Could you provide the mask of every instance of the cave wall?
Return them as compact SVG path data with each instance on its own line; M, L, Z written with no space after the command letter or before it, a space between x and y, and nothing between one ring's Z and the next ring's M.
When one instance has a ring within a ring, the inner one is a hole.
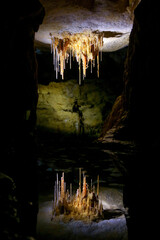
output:
M150 4L148 0L144 4L143 0L138 6L135 11L134 25L130 37L130 42L127 55L125 62L124 76L123 77L124 86L122 94L117 98L110 114L106 120L102 137L104 136L111 127L116 125L118 131L118 127L122 125L129 130L128 134L129 138L131 138L137 141L144 140L146 139L146 135L150 134L158 137L158 132L154 129L158 124L159 120L158 113L158 107L159 103L158 98L158 83L157 79L158 69L158 62L156 59L158 49L158 39L159 29L157 20L158 12L157 8L153 6L150 7ZM119 111L118 109L121 109L122 115L115 113ZM124 118L124 114L126 118L125 124L123 124ZM122 99L120 105L118 99ZM112 122L112 125L109 123ZM114 114L114 118L112 117Z
M82 7L89 9L93 9L94 8L95 0L87 0L89 1L81 0L66 0L68 1L72 4L75 4Z
M143 1L141 2L135 11L135 18L133 30L130 39L130 45L126 65L126 69L124 75L125 90L124 91L124 106L128 114L128 120L127 122L130 135L137 145L137 150L133 163L129 163L127 168L129 173L129 183L126 183L126 192L128 196L128 203L130 206L130 214L133 218L129 222L131 239L139 230L141 239L145 236L153 238L156 236L157 232L155 225L157 223L152 223L147 220L154 219L156 215L154 211L148 211L149 206L157 206L156 201L154 197L156 192L159 172L158 169L158 161L160 142L160 128L159 124L160 120L159 109L159 100L158 81L157 77L159 73L159 68L157 59L157 55L159 55L158 41L157 36L159 36L160 30L157 18L158 18L158 10L151 0ZM136 188L133 186L135 175L136 173ZM143 226L141 219L145 219ZM137 227L136 232L134 228L135 224ZM135 195L137 195L137 200L135 196Z
M85 80L85 84L80 87L77 83L77 80L71 80L60 82L51 82L48 86L39 85L39 99L37 109L37 127L42 128L57 133L72 135L80 135L94 137L98 137L101 130L104 118L108 114L115 99L115 96L104 80L95 80L93 79L89 80Z
M36 113L36 107L38 98L37 79L37 63L34 46L34 35L42 21L44 16L44 9L39 1L40 0L26 0L24 1L4 1L2 5L4 14L2 21L2 29L3 35L1 45L2 43L2 51L1 55L2 59L1 64L1 121L1 125L2 129L1 134L1 157L0 166L1 176L7 176L0 179L1 187L5 189L0 199L0 214L7 226L4 225L0 230L0 239L26 239L27 236L36 236L36 220L38 208L38 200L36 166L36 152L35 135ZM11 226L12 222L5 219L12 219L12 217L19 220L15 228ZM17 203L15 208L9 198L16 198ZM14 183L15 189L13 194L12 187L9 187L9 180ZM29 111L29 118L26 120L26 112ZM3 199L8 197L8 201ZM8 207L8 211L4 210ZM7 214L11 214L9 218Z
M102 139L107 141L107 135L112 132L112 139L126 140L134 143L134 149L133 154L128 155L128 158L125 162L126 174L124 177L124 204L128 209L129 216L127 217L128 231L129 239L143 239L148 238L153 239L157 233L156 222L151 221L155 219L156 213L152 208L158 206L156 196L158 177L159 173L158 166L159 162L160 134L159 95L158 82L159 68L157 58L159 55L159 47L158 38L160 30L158 20L158 7L150 0L142 0L135 11L134 24L130 37L130 41L125 65L124 76L124 89L120 97L117 98L111 112L106 120L103 133L102 134Z
M125 89L124 93L125 101L125 107L129 114L129 124L130 128L134 129L133 137L138 141L141 139L144 141L147 135L152 135L157 138L159 132L157 127L155 127L159 125L158 107L159 103L158 98L158 88L157 90L158 83L157 79L158 69L158 62L156 58L159 50L158 45L158 41L157 37L160 31L158 25L159 25L157 20L158 12L156 6L152 6L149 0L147 1L142 1L138 8L137 8L135 12L135 16L134 27L130 37L130 47L128 53L128 57L126 61L126 69L124 75Z

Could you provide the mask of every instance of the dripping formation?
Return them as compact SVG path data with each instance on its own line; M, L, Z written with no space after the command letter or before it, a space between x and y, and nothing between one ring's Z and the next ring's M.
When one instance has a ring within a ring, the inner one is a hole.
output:
M79 168L79 188L77 189L75 194L73 194L72 183L70 183L70 189L66 191L66 183L64 180L64 173L62 173L61 181L59 181L58 174L57 172L57 178L55 182L54 189L54 197L52 213L52 221L55 216L58 216L62 214L67 215L68 215L73 218L82 219L87 219L85 218L92 220L96 218L101 218L103 214L103 210L102 201L100 203L99 198L99 174L97 177L97 194L96 191L95 185L92 185L92 179L91 181L90 188L86 181L86 176L84 171L83 174L83 184L82 186L81 179L82 174L81 172L81 168Z
M66 67L66 63L69 63L71 70L72 64L72 59L77 61L79 66L79 85L81 85L82 81L81 79L86 77L86 71L90 62L91 70L91 74L92 72L92 68L95 67L97 61L97 76L99 79L99 65L102 60L103 35L103 33L95 32L84 32L86 33L66 34L66 32L63 38L54 37L50 32L51 42L51 52L53 55L53 61L54 69L56 72L56 79L58 79L58 72L62 76L62 80L64 80L64 71ZM81 70L83 75L81 78Z

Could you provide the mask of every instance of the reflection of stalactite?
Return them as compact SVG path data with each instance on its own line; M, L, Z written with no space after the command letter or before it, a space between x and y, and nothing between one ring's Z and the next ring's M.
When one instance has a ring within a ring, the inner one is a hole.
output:
M64 174L63 172L61 179L61 200L62 202L65 196L65 187L64 178Z
M97 178L97 193L98 195L95 194L95 185L92 189L92 182L90 188L86 181L86 176L84 170L83 173L83 186L81 180L82 174L82 170L83 169L79 168L79 186L75 194L72 193L72 184L70 184L70 191L66 189L66 184L64 181L64 173L62 173L61 182L61 186L57 187L58 179L58 173L57 176L57 181L55 181L54 192L54 199L53 203L52 216L51 220L53 220L53 216L59 215L62 214L72 214L72 216L76 215L77 218L77 212L80 217L84 218L92 216L93 217L103 217L103 209L102 202L99 202L99 175ZM60 188L61 190L61 197L57 199L57 194Z

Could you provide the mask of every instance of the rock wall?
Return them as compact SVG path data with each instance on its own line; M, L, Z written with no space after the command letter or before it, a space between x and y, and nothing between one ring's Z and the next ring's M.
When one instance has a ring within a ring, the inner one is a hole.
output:
M81 0L67 0L73 4L75 4L82 7L90 9L93 9L94 8L95 0L87 0L89 1Z
M122 95L118 99L122 100L120 103L116 100L110 115L106 123L107 128L103 133L102 139L107 139L107 134L110 134L112 127L112 140L117 139L123 140L125 139L132 140L136 146L132 154L130 154L124 163L126 169L124 179L124 204L129 210L129 217L127 217L128 231L129 239L143 239L148 238L153 239L157 233L157 229L151 222L156 216L155 211L151 208L154 206L159 206L154 197L156 193L159 172L158 169L158 160L160 144L160 137L159 139L160 130L159 121L160 123L159 104L159 93L157 76L159 75L159 68L157 58L159 54L159 45L157 36L159 36L160 29L158 26L158 10L151 0L142 0L135 11L135 15L133 29L131 33L129 46L126 61L124 75L124 89ZM119 112L124 112L125 118L125 122L120 113ZM112 121L112 125L108 123Z
M14 180L2 173L0 173L0 187L1 191L0 198L0 207L1 229L3 229L0 236L1 236L1 239L18 239L19 233L20 235L19 226L19 222L18 211L16 195L15 186Z
M6 234L6 237L1 239L26 239L27 236L36 236L36 219L38 208L38 202L36 166L36 157L35 152L36 148L34 136L36 117L36 108L38 96L37 79L37 63L34 46L34 35L42 21L44 16L44 10L39 0L29 0L21 1L17 1L4 1L2 6L4 14L2 21L2 30L3 34L2 43L2 51L1 56L2 60L1 67L1 75L2 79L1 84L2 89L1 95L2 99L1 118L1 126L3 130L1 136L1 145L2 149L1 154L1 161L0 163L1 171L12 178L16 186L15 195L17 199L18 219L19 217L18 230L16 225L14 237L10 237L10 230L12 235L14 230L11 225L7 225L7 231L4 225L1 229L0 236ZM30 112L28 120L26 117L26 111ZM7 206L0 206L5 210ZM1 187L6 187L4 186L2 181ZM10 204L8 201L4 204ZM10 209L10 205L8 205L8 209Z
M85 84L80 87L75 80L71 80L63 82L51 82L48 86L39 85L39 100L37 110L37 126L40 127L45 128L53 132L65 134L80 135L84 134L93 137L99 136L105 116L108 114L115 99L115 96L111 90L107 85L105 80L96 80L92 79L90 80L85 80Z
M155 58L158 44L158 40L156 36L158 35L159 31L157 24L156 18L158 14L156 9L153 9L148 13L149 4L147 0L146 6L142 1L137 8L135 12L135 16L134 25L131 34L130 38L130 42L126 59L123 79L124 83L124 87L121 96L117 98L110 114L105 122L104 129L102 136L103 137L112 126L116 125L117 127L116 131L118 131L118 127L122 125L124 118L121 122L121 115L119 114L120 108L126 117L124 128L128 127L128 137L133 139L139 141L140 137L144 139L147 131L147 135L150 127L154 125L153 122L156 122L158 125L159 118L153 116L156 112L158 100L157 85L157 76L156 76L158 67ZM154 134L156 131L149 130ZM119 99L121 99L121 103L119 105ZM149 109L152 112L149 115ZM112 121L112 125L108 124ZM146 126L148 127L146 132Z

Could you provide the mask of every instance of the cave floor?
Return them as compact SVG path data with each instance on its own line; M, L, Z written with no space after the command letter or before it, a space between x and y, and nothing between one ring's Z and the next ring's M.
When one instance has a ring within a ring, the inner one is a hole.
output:
M37 230L38 240L63 239L109 239L127 239L127 231L126 222L124 214L114 215L114 211L119 210L124 213L125 211L123 204L123 176L119 169L116 162L114 146L110 143L107 148L102 144L89 137L69 136L65 136L58 134L54 134L49 132L39 131L38 134L38 166L39 188L39 208ZM51 217L54 183L56 179L56 173L59 173L60 178L63 171L65 179L68 185L72 183L74 192L78 187L79 179L79 167L86 171L88 181L89 185L91 180L96 184L97 176L98 174L100 178L100 194L103 204L104 209L113 210L113 213L107 218L97 222L86 222L72 219L69 221L65 221L60 217L57 221L57 218L51 221Z

